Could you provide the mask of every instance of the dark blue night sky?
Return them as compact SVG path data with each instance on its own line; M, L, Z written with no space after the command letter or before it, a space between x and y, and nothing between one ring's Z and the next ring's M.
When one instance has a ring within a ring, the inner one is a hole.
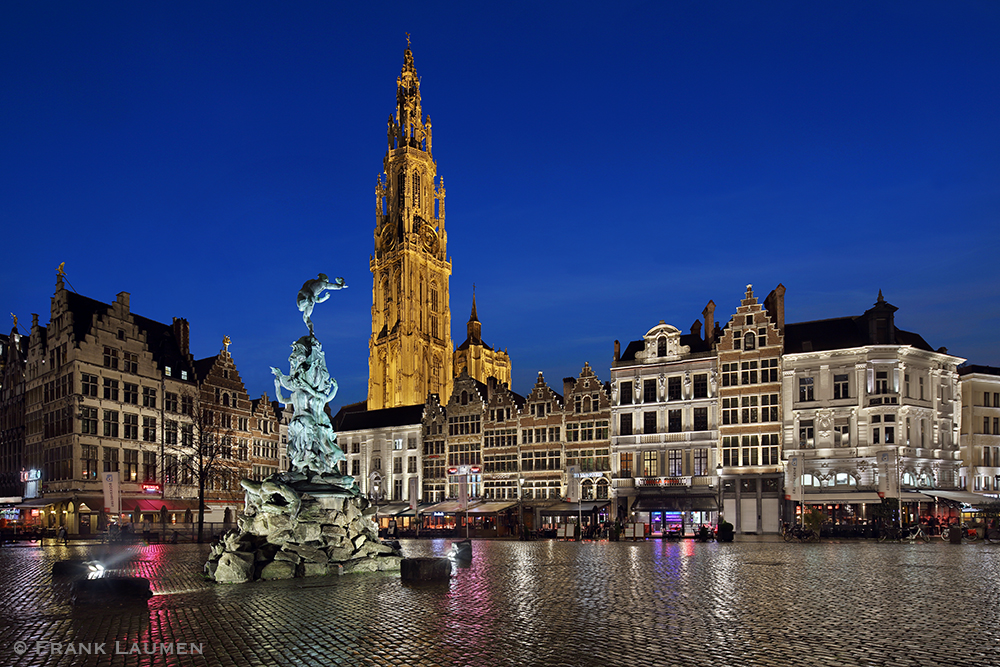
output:
M1 304L27 326L34 311L45 324L60 261L78 292L106 302L128 290L133 312L166 322L176 315L191 321L192 351L199 359L219 352L225 334L251 397L273 390L268 366L284 364L290 342L305 332L293 299L303 281L321 271L346 278L350 287L317 308L313 320L341 389L335 405L365 399L376 179L386 150L385 129L409 31L426 113L433 119L435 158L446 185L454 340L463 341L475 283L484 341L512 354L515 392L528 392L539 370L554 387L589 362L606 381L615 339L636 340L661 319L686 331L711 298L725 322L750 282L761 299L779 282L785 284L788 322L860 314L874 303L879 289L897 307L896 324L974 363L1000 365L1000 282L997 277L1000 224L1000 3L908 2L732 2L508 3L494 10L467 3L420 3L420 12L400 3L7 3L0 11L0 215L6 252L0 271Z

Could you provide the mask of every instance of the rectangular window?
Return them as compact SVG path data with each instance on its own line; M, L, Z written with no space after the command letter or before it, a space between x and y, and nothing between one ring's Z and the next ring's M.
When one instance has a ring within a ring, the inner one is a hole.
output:
M103 398L106 400L118 401L119 397L119 381L108 378L103 378Z
M123 402L134 405L138 405L138 385L133 383L125 382L123 384Z
M722 365L722 386L725 387L738 385L738 363L726 363Z
M633 471L633 452L620 452L619 461L619 474L623 477L632 477Z
M103 410L103 433L104 437L108 437L119 438L119 414L117 411Z
M622 382L620 389L620 405L627 405L633 403L632 393L632 382Z
M123 352L124 372L134 374L138 373L137 355L129 352Z
M722 398L722 425L734 425L739 423L738 418L739 400L736 396L731 398Z
M657 383L655 379L648 379L643 381L643 402L648 403L652 403L657 401L657 396L656 387Z
M925 380L923 376L918 377L919 399L924 401L925 397L925 393L924 389L925 385Z
M834 399L845 399L849 398L849 391L848 374L834 374Z
M697 476L709 475L708 459L709 455L709 450L706 448L698 448L693 451L693 474Z
M799 378L799 401L802 402L811 401L815 400L814 393L814 378L810 377Z
M146 482L157 482L156 452L145 451L143 454L143 464L142 479Z
M758 361L741 362L741 384L745 385L758 384Z
M155 388L143 387L143 406L156 409L157 405L157 391Z
M668 410L668 432L677 433L682 431L682 421L681 410Z
M97 479L98 471L98 446L93 446L83 445L81 449L81 467L82 479L87 480L93 480Z
M103 447L103 472L119 472L119 452L118 448L112 447Z
M668 476L673 477L678 477L683 475L683 451L679 449L670 449L668 452Z
M81 434L97 435L98 409L93 407L82 406L81 411Z
M119 367L119 350L106 346L105 345L103 356L104 367L117 370Z
M760 362L761 366L761 383L778 382L778 361L777 357L772 359L765 359Z
M178 441L177 438L178 433L177 422L170 420L166 420L164 424L164 442L168 445L176 445Z
M814 420L801 420L799 426L799 444L801 448L814 448Z
M122 478L122 482L135 482L139 481L139 451L132 449L125 449L123 457Z
M875 371L875 377L874 394L884 394L889 393L888 371Z
M656 412L654 411L643 412L643 433L650 434L656 433Z
M394 457L393 462L393 474L402 474L402 457Z
M155 417L151 417L143 416L143 440L147 442L156 442L156 423L157 421Z
M643 477L653 477L659 475L658 466L658 452L654 451L645 451L642 453L643 461Z
M354 459L351 463L351 475L356 478L360 476L360 460Z
M693 398L708 398L708 374L695 374L693 382Z
M138 432L138 415L126 413L123 416L123 426L124 430L123 437L126 439L138 440L139 437Z
M694 408L693 415L693 430L698 431L706 431L709 429L708 422L708 408Z
M752 424L758 422L758 396L743 396L741 406L741 420L743 424Z
M98 389L97 376L85 373L82 373L82 394L85 396L97 397L98 393Z
M668 400L673 401L682 399L681 377L672 377L668 379L667 394Z
M633 431L632 418L632 414L620 414L620 426L619 431L620 435L632 435Z
M778 422L778 394L761 395L761 422Z

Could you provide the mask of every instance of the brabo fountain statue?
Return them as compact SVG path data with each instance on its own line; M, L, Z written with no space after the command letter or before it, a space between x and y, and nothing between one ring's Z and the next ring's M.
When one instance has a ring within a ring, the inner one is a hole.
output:
M329 299L330 291L347 288L342 277L331 282L323 273L305 283L297 295L297 306L310 333L293 342L288 375L273 367L277 400L294 408L289 426L287 452L291 468L258 481L244 478L245 507L238 519L238 528L227 532L213 548L205 573L219 583L239 583L257 579L273 579L364 571L399 570L401 555L393 547L380 543L374 521L363 512L369 506L353 477L341 474L338 466L345 457L324 407L337 393L337 383L329 374L321 344L315 336L311 315L315 305ZM290 391L286 401L281 388Z

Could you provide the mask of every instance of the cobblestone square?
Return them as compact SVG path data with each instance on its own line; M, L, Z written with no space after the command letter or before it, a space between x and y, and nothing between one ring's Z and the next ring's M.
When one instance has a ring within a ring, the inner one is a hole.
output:
M397 666L536 665L588 667L602 665L998 665L1000 545L885 544L863 541L792 544L747 537L730 544L649 541L641 542L475 541L472 566L456 568L448 584L412 586L403 584L397 574L364 574L223 586L205 582L200 575L208 545L157 545L108 549L98 546L0 548L0 665L376 665ZM50 574L54 561L96 558L107 561L114 573L149 577L154 594L145 607L73 607L68 580ZM450 540L403 540L405 556L446 555ZM66 651L91 649L102 642L104 654L80 655ZM174 654L138 655L134 651L173 650Z

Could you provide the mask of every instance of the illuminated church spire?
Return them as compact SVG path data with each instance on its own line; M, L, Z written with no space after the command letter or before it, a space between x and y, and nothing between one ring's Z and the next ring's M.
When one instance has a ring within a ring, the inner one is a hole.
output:
M449 397L452 384L452 345L450 333L449 286L451 267L446 254L447 237L444 224L444 180L437 184L436 164L431 153L431 121L423 116L420 84L408 38L402 70L397 78L396 113L389 116L387 127L387 151L376 187L375 251L370 263L373 279L372 331L370 342L368 410L422 403L430 392Z

